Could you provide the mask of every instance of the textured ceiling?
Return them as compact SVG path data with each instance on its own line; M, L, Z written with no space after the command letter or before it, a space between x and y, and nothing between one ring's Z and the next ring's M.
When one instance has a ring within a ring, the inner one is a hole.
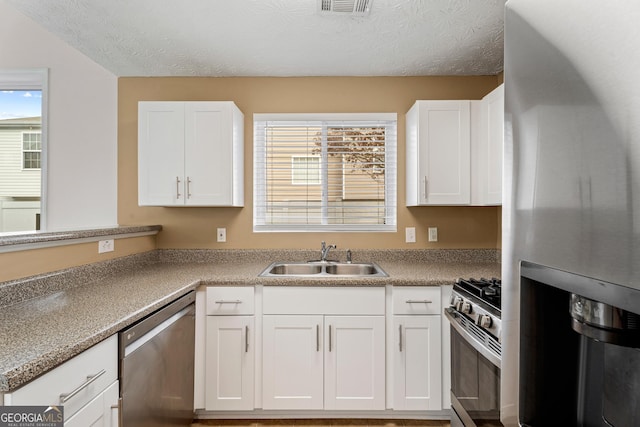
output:
M494 75L503 70L503 12L505 0L373 0L370 14L365 17L322 15L317 12L317 0L6 0L10 4L117 76L414 76L437 75Z

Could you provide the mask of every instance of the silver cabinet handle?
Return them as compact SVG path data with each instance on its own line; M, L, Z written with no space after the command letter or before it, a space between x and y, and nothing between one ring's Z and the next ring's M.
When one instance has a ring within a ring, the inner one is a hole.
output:
M316 351L318 352L320 351L320 347L319 330L319 324L317 324L316 327Z
M70 400L72 398L95 381L101 376L105 374L107 370L103 369L101 371L94 375L87 376L87 380L71 392L67 393L60 394L60 403L63 404Z
M240 300L216 300L215 303L218 304L239 304L243 302Z
M432 301L428 300L406 300L406 303L409 304L417 303L428 304L432 303Z
M329 352L333 351L332 350L332 327L333 326L329 325Z
M190 198L191 196L191 194L190 185L192 181L191 181L190 177L187 177L187 198Z
M176 195L177 199L179 199L181 195L179 190L180 184L181 181L180 181L179 177L176 177Z
M117 411L117 425L118 427L122 427L122 407L121 409L122 403L122 398L119 398L117 404L115 405L111 405L111 410L116 409ZM113 423L113 422L109 423L112 427Z
M248 353L249 345L249 330L248 326L245 326L245 353Z
M402 325L399 325L399 351L402 352L402 346L403 348L402 341Z
M423 195L425 202L428 198L428 181L427 176L424 176L423 181Z

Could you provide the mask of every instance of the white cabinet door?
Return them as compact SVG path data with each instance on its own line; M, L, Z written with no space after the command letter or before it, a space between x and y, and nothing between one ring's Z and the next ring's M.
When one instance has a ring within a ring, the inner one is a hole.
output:
M180 102L140 102L138 109L138 178L139 206L179 206L184 205L184 103Z
M393 322L394 326L394 368L393 372L394 384L394 410L438 410L442 409L441 346L441 316L437 315L421 316L394 316Z
M325 321L325 341L327 345L325 351L325 409L336 410L385 410L385 316L326 316Z
M144 102L139 102L138 113L138 152L139 206L243 206L243 184L244 116L234 103L225 101L199 102Z
M487 154L488 167L487 204L501 205L502 201L502 178L504 135L504 85L501 85L485 97L483 100L487 105L488 119L488 139Z
M263 320L263 409L300 409L304 410L323 409L323 315L297 315L293 316L279 315L264 315Z
M243 167L234 163L233 136L233 111L230 103L218 102L187 102L185 106L185 155L186 205L200 206L215 205L233 205L234 167Z
M504 131L504 86L501 85L487 95L480 101L472 101L472 137L471 142L472 158L471 162L472 184L472 189L471 201L472 205L500 205L502 198L502 174Z
M407 114L406 118L407 172L407 197L406 202L407 206L426 205L468 205L470 201L470 101L417 101Z
M74 415L64 422L64 427L117 427L119 415L118 413L119 387L119 383L118 380L87 404Z
M206 379L205 394L205 410L254 410L254 404L254 316L207 316L206 323L206 350L205 375Z

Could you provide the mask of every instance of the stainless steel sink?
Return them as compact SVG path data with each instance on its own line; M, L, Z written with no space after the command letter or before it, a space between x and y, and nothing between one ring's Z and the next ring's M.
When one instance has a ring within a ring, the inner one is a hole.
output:
M306 263L274 263L267 268L262 274L267 273L271 275L292 275L296 276L303 275L314 275L322 273L322 264Z
M352 263L332 262L328 262L275 262L269 265L259 276L264 277L334 277L338 276L361 277L389 277L376 263Z
M373 275L377 274L380 270L376 265L369 263L342 263L338 264L330 264L325 267L326 274L339 275L344 275L367 276Z

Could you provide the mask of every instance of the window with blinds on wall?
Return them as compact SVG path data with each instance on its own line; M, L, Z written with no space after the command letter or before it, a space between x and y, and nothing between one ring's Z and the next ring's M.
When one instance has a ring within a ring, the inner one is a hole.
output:
M396 231L396 136L397 121L396 114L254 114L254 231Z

